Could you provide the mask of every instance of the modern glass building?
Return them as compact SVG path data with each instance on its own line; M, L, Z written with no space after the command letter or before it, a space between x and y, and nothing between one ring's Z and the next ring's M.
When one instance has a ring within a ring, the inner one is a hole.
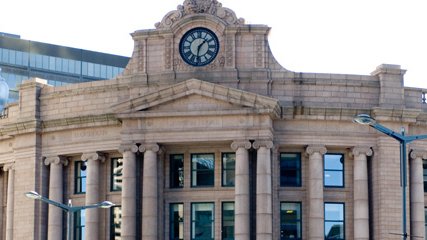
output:
M14 102L18 97L17 86L24 80L32 77L36 77L46 79L50 85L57 86L62 86L67 84L108 79L113 78L122 72L129 61L129 57L120 56L74 48L21 39L19 35L4 33L0 33L0 61L1 75L6 81L10 90L8 102Z

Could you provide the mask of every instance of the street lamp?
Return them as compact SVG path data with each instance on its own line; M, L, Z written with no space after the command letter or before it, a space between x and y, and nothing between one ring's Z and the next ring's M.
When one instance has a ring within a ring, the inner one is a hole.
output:
M400 145L400 169L401 175L402 197L402 232L403 240L406 240L408 236L406 229L406 190L407 182L406 178L407 173L406 164L406 144L416 140L427 139L427 135L421 135L405 136L405 130L402 126L401 133L397 133L390 129L385 127L378 123L375 119L370 116L366 114L360 114L353 118L353 122L358 123L364 125L368 125L373 128L393 138L398 141L399 141Z
M80 211L84 209L95 208L109 208L116 205L114 203L107 201L105 201L98 203L90 205L82 206L72 206L71 200L69 200L68 205L63 204L49 199L42 196L36 192L35 191L32 191L25 193L25 196L32 199L41 201L55 206L62 209L63 210L67 213L67 240L71 240L71 234L73 226L73 214Z

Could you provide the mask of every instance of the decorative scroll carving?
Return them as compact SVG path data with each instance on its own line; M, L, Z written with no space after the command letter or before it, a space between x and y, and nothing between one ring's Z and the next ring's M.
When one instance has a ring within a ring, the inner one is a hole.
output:
M367 156L372 156L373 152L371 148L372 147L364 146L356 146L358 147L353 147L351 153L352 155L356 157L360 155L361 154L363 154Z
M239 148L241 148L250 149L251 147L251 143L248 141L235 141L231 144L231 148L235 151Z
M84 153L81 158L82 161L88 161L92 160L94 161L98 160L102 162L104 162L106 160L106 156L102 153L98 152L94 152L90 153Z
M427 159L427 152L426 150L416 149L412 149L411 154L410 152L410 157L413 159L419 158L423 159Z
M178 5L177 10L172 11L165 15L161 22L155 24L156 29L161 29L170 28L173 24L181 19L187 15L194 14L209 14L218 17L229 25L244 25L244 18L237 18L236 14L230 9L222 7L222 4L215 0L185 0L183 5Z
M309 145L311 146L307 146L306 151L307 154L310 155L311 155L315 153L320 153L322 155L326 154L327 150L325 146L321 145Z
M14 170L14 163L7 163L3 165L3 171L6 172L10 170Z
M67 158L68 157L60 156L54 156L50 157L44 157L44 164L47 166L51 164L55 164L57 165L62 164L63 166L67 166L69 162Z
M255 149L259 149L261 147L265 147L269 149L273 148L273 146L274 146L272 141L268 140L258 140L253 143L254 150Z
M135 144L122 144L121 146L120 144L118 151L121 153L123 153L127 151L130 151L134 153L138 152L139 149L137 145Z
M158 152L160 149L159 145L155 143L147 143L149 144L144 144L139 146L139 151L142 152L149 151Z

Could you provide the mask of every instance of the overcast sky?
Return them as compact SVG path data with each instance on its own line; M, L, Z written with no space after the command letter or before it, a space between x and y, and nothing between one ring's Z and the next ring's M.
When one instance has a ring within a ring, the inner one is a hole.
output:
M379 65L384 63L401 65L403 69L408 70L405 76L405 86L427 88L427 75L423 74L427 66L427 2L423 0L260 0L218 0L226 7L234 10L238 17L244 18L249 24L266 24L272 28L269 39L273 54L282 66L291 71L304 72L339 73L368 75ZM71 1L55 0L3 0L0 5L0 32L6 32L20 35L25 39L121 55L130 56L133 48L133 42L129 34L140 29L153 29L155 23L160 21L165 14L182 4L184 0L123 0L119 1L99 0L75 0Z

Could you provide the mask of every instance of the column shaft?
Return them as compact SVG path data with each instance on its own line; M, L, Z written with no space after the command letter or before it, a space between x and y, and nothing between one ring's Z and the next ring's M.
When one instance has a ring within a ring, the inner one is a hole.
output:
M58 202L63 203L63 164L67 164L66 160L59 157L54 157L50 158L45 158L45 165L50 165L49 190L49 199ZM63 223L63 211L59 208L53 205L49 205L48 218L48 239L51 240L62 239Z
M143 206L142 210L143 214L142 219L142 239L147 240L157 240L158 238L158 177L157 160L157 156L156 152L159 150L159 146L156 144L152 145L140 147L140 152L142 147L145 151L144 156L143 181Z
M368 147L355 147L352 152L354 157L354 169L353 180L354 188L353 186L354 216L354 240L369 240L369 205L368 182L368 177L367 156L372 156L372 150Z
M256 239L271 240L272 238L272 194L271 161L271 155L270 150L273 146L272 141L258 142L258 141L254 143L254 148L258 149L257 152L257 182L256 189L257 187L256 204Z
M135 153L126 150L123 154L123 173L122 198L122 234L121 238L124 240L134 240L136 237L136 158Z
M12 166L8 166L7 168L6 166L8 173L8 178L7 195L6 216L6 240L13 240L13 231L14 213L13 215L14 209L14 179L15 171Z
M410 155L411 156L410 173L410 205L411 209L410 218L411 222L410 223L411 230L410 235L416 237L423 237L425 236L424 195L423 165L422 158L427 159L427 152L423 151L413 150Z
M235 230L234 234L236 240L249 240L250 236L250 211L249 184L249 157L248 150L251 146L251 142L248 141L244 142L233 142L232 147L236 152L235 179Z
M323 156L326 152L326 148L322 146L309 146L306 151L309 155L308 188L309 208L308 223L309 235L308 239L313 240L323 240L325 236L324 235L324 209L323 186Z

